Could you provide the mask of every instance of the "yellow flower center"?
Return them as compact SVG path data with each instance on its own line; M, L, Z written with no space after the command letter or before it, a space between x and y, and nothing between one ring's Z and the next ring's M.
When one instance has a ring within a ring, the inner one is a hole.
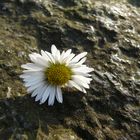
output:
M50 67L45 70L45 75L46 79L48 82L49 83L53 85L57 85L61 86L67 83L71 78L72 73L71 69L63 64L56 63L58 64L51 64Z

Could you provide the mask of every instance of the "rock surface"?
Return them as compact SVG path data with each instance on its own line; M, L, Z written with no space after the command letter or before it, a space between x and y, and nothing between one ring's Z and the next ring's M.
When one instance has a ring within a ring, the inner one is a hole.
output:
M138 140L140 135L140 49L140 4L139 0L115 0L111 1L107 0L57 0L52 0L48 1L42 0L5 0L0 0L0 76L1 74L0 87L1 91L0 98L0 139L5 140L11 139L16 140L89 140ZM88 59L87 64L95 69L92 75L93 80L87 94L76 92L63 91L64 99L64 104L59 104L56 102L54 106L50 108L47 104L40 105L33 100L27 93L19 76L22 71L20 65L29 61L28 53L37 52L41 49L50 51L51 44L55 44L60 50L72 48L75 53L86 51L88 52Z

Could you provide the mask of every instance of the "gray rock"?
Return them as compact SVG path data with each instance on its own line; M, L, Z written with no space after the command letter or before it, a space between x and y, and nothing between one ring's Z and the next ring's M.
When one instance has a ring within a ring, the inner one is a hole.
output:
M133 0L124 1L116 0L111 1L107 0L103 1L99 0L93 2L92 0L52 0L48 1L44 0L12 0L9 2L4 1L0 2L0 71L1 75L0 86L1 91L0 98L0 139L27 140L27 139L50 140L91 140L95 139L102 140L108 139L117 140L138 140L139 136L140 122L140 36L140 16L139 1ZM63 91L64 95L64 104L55 103L53 107L47 106L47 103L43 105L34 102L34 99L30 98L19 76L22 72L21 65L29 61L28 54L32 52L38 52L42 49L49 51L51 44L55 44L60 50L71 48L76 54L83 51L88 51L88 57L87 64L95 69L92 75L93 80L87 94L76 91L72 92L67 90Z

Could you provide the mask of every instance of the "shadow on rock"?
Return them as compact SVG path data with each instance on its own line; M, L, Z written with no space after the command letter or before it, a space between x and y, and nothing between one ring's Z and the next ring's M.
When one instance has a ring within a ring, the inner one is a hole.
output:
M74 112L79 108L83 108L83 104L81 103L82 95L83 94L77 94L72 93L74 94L65 94L64 97L64 102L65 103L61 104L55 102L55 106L48 106L47 103L40 105L27 95L27 96L5 99L1 99L0 102L0 124L1 128L0 133L0 138L5 139L13 138L14 139L20 139L26 136L29 139L36 139L40 133L46 135L44 136L49 135L49 130L48 128L55 125L56 126L60 126L63 122L64 124L64 119L68 117L72 117Z
M140 1L138 0L128 0L129 3L137 7L140 7Z

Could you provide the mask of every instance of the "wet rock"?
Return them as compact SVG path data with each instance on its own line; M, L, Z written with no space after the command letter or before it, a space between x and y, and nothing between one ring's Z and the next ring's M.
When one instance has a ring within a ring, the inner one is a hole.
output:
M108 0L103 1L99 0L93 2L92 0L53 0L49 1L39 0L19 0L7 2L3 0L0 4L0 55L0 72L1 76L0 85L1 92L0 97L0 139L25 139L74 140L82 140L80 139L91 140L96 139L103 140L108 139L117 140L137 140L139 137L140 121L140 35L140 15L139 2L135 0L113 1L109 2ZM88 51L88 57L87 64L95 69L92 75L93 80L86 95L77 91L73 92L64 90L64 104L55 103L53 107L47 106L47 103L40 105L28 96L27 93L19 76L22 71L20 65L29 61L28 54L32 52L38 52L42 49L49 51L51 44L55 44L60 50L71 48L76 54L83 51Z

